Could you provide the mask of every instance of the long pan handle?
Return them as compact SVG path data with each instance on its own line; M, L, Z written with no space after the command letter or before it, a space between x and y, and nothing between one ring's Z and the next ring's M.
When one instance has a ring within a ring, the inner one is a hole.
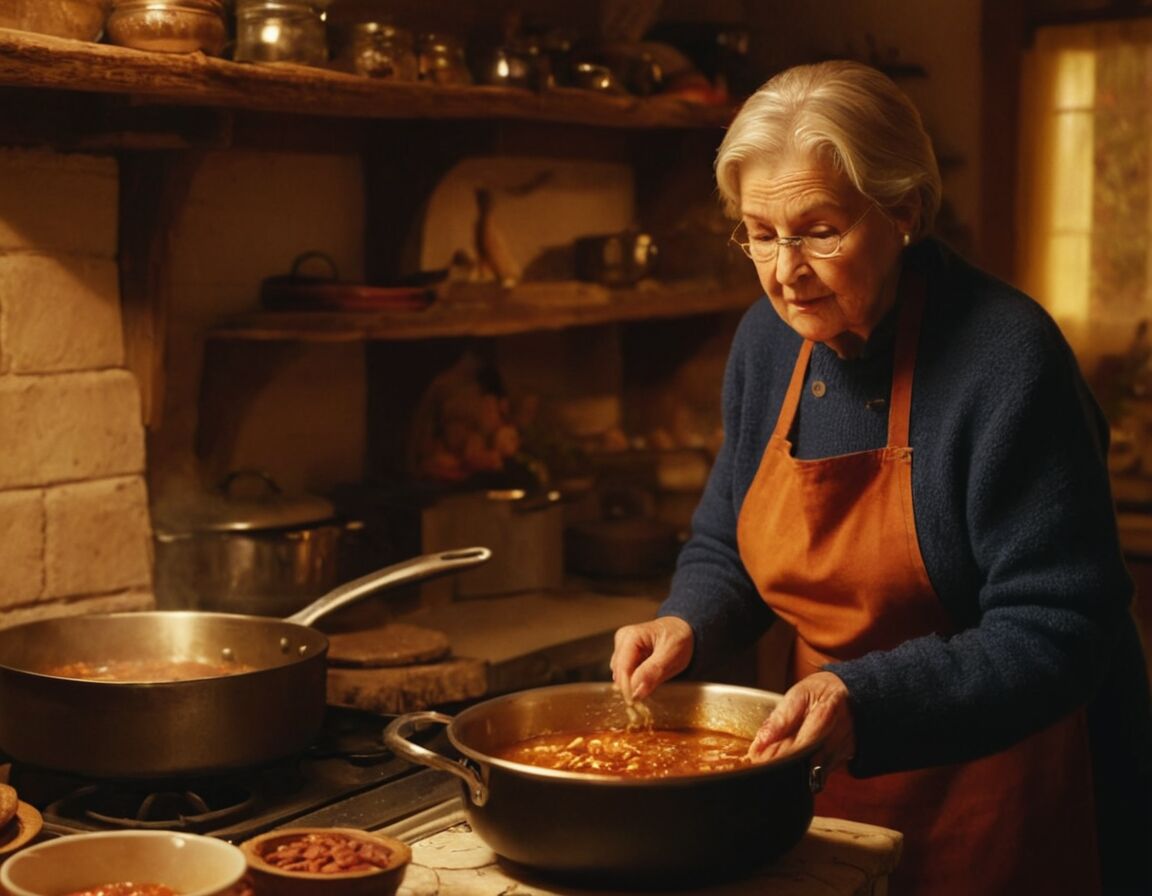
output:
M491 551L485 547L472 547L423 555L376 571L339 586L289 617L285 621L310 626L322 617L378 591L467 569L485 563L491 556Z

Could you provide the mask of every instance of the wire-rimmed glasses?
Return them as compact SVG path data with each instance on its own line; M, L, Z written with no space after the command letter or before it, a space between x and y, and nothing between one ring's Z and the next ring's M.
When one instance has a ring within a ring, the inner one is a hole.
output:
M803 256L809 258L826 259L838 256L841 252L843 241L864 219L876 205L870 204L859 218L843 231L824 234L812 234L782 237L757 237L741 242L737 234L744 225L742 221L737 224L730 237L730 241L739 247L749 258L758 263L769 263L775 261L780 247L786 247L798 250Z

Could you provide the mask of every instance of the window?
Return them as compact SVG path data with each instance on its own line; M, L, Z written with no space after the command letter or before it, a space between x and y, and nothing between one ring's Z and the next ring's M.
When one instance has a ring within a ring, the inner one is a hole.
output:
M1152 486L1152 332L1152 19L1041 28L1026 59L1022 82L1016 270L1020 286L1047 306L1075 348L1114 431L1110 461L1114 474L1136 477L1132 481Z
M1026 60L1023 82L1017 270L1022 287L1043 302L1075 343L1116 348L1130 341L1140 320L1152 316L1152 20L1041 28Z

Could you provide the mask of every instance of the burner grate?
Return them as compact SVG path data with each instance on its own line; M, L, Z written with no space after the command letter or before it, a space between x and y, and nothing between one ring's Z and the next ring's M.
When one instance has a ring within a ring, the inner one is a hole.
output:
M234 821L251 816L259 802L256 793L241 781L200 781L182 788L168 785L161 789L115 782L99 782L82 786L46 806L45 813L53 817L81 819L104 828L125 829L174 830L201 833L212 831Z
M372 713L330 706L323 729L315 743L298 755L255 768L225 771L219 774L168 779L95 779L13 762L7 775L24 800L43 812L46 830L62 833L123 828L175 830L212 835L236 841L319 814L327 824L361 826L370 821L378 826L424 808L431 801L445 800L449 775L411 764L393 754L382 744L382 732L390 719ZM435 736L447 747L443 731L436 729Z

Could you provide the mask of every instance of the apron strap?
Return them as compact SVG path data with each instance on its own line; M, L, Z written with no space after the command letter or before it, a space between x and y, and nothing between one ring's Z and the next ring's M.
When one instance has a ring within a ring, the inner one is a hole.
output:
M810 357L815 343L805 339L801 346L784 401L777 420L773 435L778 438L786 440L792 425L799 402Z
M898 319L889 410L888 447L904 447L909 446L911 396L925 293L925 280L920 272L905 269L901 276L902 307L898 313Z

